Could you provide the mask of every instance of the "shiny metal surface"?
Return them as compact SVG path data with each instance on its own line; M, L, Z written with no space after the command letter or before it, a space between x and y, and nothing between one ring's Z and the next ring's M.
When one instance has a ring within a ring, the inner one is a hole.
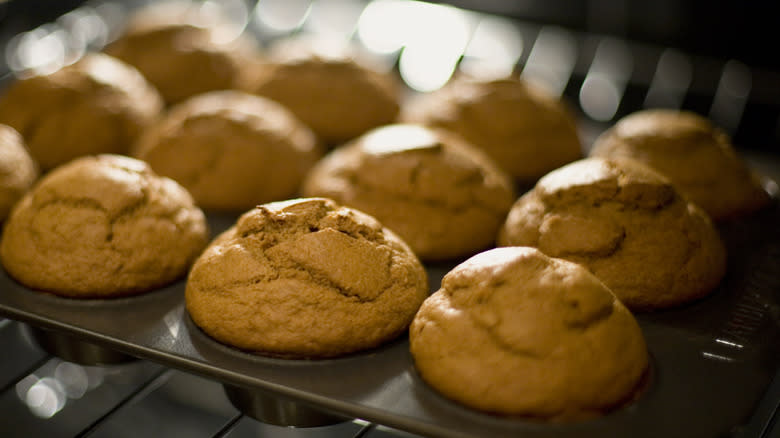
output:
M43 329L37 327L24 325L24 333L45 351L52 355L71 362L90 366L105 365L112 365L126 363L138 360L138 358L110 349L105 348L62 332Z

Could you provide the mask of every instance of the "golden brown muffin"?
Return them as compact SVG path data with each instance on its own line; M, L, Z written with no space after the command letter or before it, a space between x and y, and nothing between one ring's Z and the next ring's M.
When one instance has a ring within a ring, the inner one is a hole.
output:
M262 203L290 198L297 193L298 188L305 175L322 154L313 133L286 109L274 101L238 91L217 91L196 96L175 106L154 126L145 132L136 146L133 155L149 163L158 174L172 178L187 188L199 206L205 209L244 211Z
M241 35L237 23L232 23L218 10L207 9L204 3L186 1L166 1L151 4L135 12L129 19L119 38L105 48L105 52L135 66L159 91L167 104L171 105L203 92L227 89L241 89L245 87L251 65L256 62L259 54L253 42L248 38Z
M370 66L355 51L343 46L334 47L328 44L312 45L305 38L287 40L281 40L270 48L266 64L258 69L250 87L252 92L280 102L311 128L324 144L333 146L354 138L373 128L393 122L399 112L399 93L397 85L390 75L381 73Z
M157 176L141 161L117 155L100 155L79 158L48 173L15 207L6 223L0 247L0 257L5 268L12 277L30 288L72 298L107 298L141 293L169 283L182 276L207 243L208 233L204 215L194 204L186 190L170 179Z
M726 250L707 213L680 195L670 181L647 166L632 160L589 158L567 165L542 177L533 190L521 197L512 208L499 234L498 243L502 246L534 246L549 256L563 258L584 265L601 280L632 310L652 310L679 305L707 295L715 289L724 275L726 267Z
M0 122L15 128L23 137L32 156L44 172L80 156L103 153L126 154L130 146L141 132L160 114L163 106L160 96L136 69L112 57L102 54L88 54L77 62L48 75L36 75L19 79L12 83L0 99Z
M419 96L402 109L401 120L406 122L421 123L450 130L484 151L520 183L532 183L551 170L582 157L582 149L575 120L563 102L524 80L515 77L487 80L474 79L464 76L452 81L440 90Z
M708 119L691 112L675 110L656 109L640 111L626 116L597 138L591 151L590 156L631 158L649 165L669 178L681 192L705 210L716 221L744 216L766 206L770 200L768 193L762 188L759 178L751 172L735 151L727 134L712 124Z
M335 149L314 167L303 183L304 196L324 196L372 215L402 237L422 260L440 260L472 255L476 252L493 245L496 234L515 198L510 177L496 167L489 158L451 133L410 124L400 124L380 127L360 137L350 144Z
M580 419L600 415L636 398L648 368L648 354L643 335L634 317L603 283L581 266L561 259L550 258L533 247L496 248L479 254L456 267L444 276L441 288L424 302L410 327L410 349L421 377L442 394L467 406L492 413L560 421Z
M13 206L30 188L36 180L39 173L37 165L30 155L24 144L22 137L11 127L0 124L0 222L4 221Z
M374 347L395 338L405 331L428 292L426 273L419 261L402 241L373 218L361 212L340 206L328 199L297 199L260 206L242 215L234 226L219 236L200 257L192 268L186 287L186 307L194 322L210 336L227 345L267 355L295 358L313 358L337 356Z

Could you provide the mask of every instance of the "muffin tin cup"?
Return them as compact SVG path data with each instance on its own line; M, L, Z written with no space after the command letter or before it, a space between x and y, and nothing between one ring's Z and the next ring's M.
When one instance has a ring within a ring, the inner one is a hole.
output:
M350 418L332 413L292 399L256 389L224 384L223 388L227 397L234 407L246 415L264 423L280 426L302 428L326 426L352 420Z
M64 360L86 366L98 366L126 364L140 359L115 350L106 348L90 342L85 341L80 338L58 331L48 330L25 324L23 328L24 335L43 350L52 355Z

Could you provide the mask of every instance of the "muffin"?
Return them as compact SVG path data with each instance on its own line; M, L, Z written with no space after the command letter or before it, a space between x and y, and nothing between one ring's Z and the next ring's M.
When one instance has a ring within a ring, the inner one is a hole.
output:
M716 221L741 217L761 209L769 203L770 197L763 188L757 175L751 172L736 152L728 135L705 118L692 112L662 109L654 109L635 112L623 118L597 138L590 153L591 156L611 158L616 157L627 157L643 162L668 177L682 193L705 210Z
M328 199L296 199L262 205L243 214L233 226L215 239L194 264L186 286L186 307L195 324L213 338L229 346L265 355L293 358L317 358L337 356L371 348L396 338L405 331L428 292L426 273L420 262L402 241L373 218L356 210L340 206Z
M19 78L10 85L0 100L0 122L16 129L23 137L32 157L44 172L80 156L103 153L126 154L130 146L138 136L161 112L163 105L159 94L136 69L110 56L94 53L86 55L80 60L53 73Z
M515 198L510 178L481 152L450 133L410 124L396 124L374 129L349 144L333 150L314 167L303 183L304 196L323 196L366 212L400 235L420 258L427 261L452 259L471 255L494 244L496 234Z
M173 181L156 175L141 161L117 155L100 155L79 158L53 170L42 178L15 206L6 224L0 244L0 258L9 275L29 288L73 298L108 298L142 293L167 284L182 276L207 243L208 233L204 215L194 204L187 191Z
M452 81L440 90L419 96L403 108L400 118L405 122L420 123L449 130L456 133L475 146L481 149L521 184L532 184L541 176L565 164L582 157L582 147L575 120L563 101L550 95L543 90L517 77L508 77L496 79L474 79L463 76Z
M260 55L253 42L240 34L241 28L227 19L221 12L198 2L184 1L165 1L154 3L135 11L117 39L106 47L104 51L136 67L158 90L168 105L174 104L193 96L204 92L227 89L240 89L245 88L251 66Z
M399 110L399 89L393 78L388 74L382 73L369 64L354 50L347 46L327 44L315 45L304 38L291 38L279 41L269 49L266 62L256 70L250 89L254 93L280 102L311 128L323 143L330 146L338 145L360 135L373 128L394 122Z
M26 148L23 139L12 127L0 124L0 222L4 221L8 215L12 207L30 188L38 177L38 167Z
M196 96L175 106L154 126L145 132L134 149L133 155L149 163L156 173L174 179L187 189L202 209L244 211L262 203L290 198L297 193L301 180L322 154L311 131L281 105L273 101L238 91L215 91Z
M570 421L601 415L635 399L642 388L649 365L647 348L641 330L633 316L602 282L578 264L547 256L534 248L510 247L493 249L479 254L457 266L444 276L441 288L425 300L410 326L410 348L416 368L424 381L447 397L475 409L491 413L556 421Z
M549 256L561 258L584 265L611 289L630 310L650 310L677 306L709 294L717 287L726 270L726 251L719 235L708 215L699 207L680 195L670 181L647 166L632 160L589 158L572 163L548 174L514 204L499 234L498 243L502 246L533 246Z

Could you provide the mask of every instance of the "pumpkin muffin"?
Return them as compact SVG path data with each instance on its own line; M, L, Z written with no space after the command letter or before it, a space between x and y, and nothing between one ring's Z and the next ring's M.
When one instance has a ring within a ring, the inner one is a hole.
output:
M16 205L6 223L0 246L0 258L9 275L29 288L73 298L108 298L142 293L170 283L183 275L208 242L208 231L204 214L195 205L187 191L172 180L157 176L141 161L117 155L85 156L55 169L46 175Z
M679 194L674 185L661 174L634 160L588 158L565 166L541 178L534 189L524 195L514 204L499 234L498 243L502 246L533 246L549 256L566 259L584 265L610 288L630 310L653 310L680 305L705 296L717 287L726 271L726 250L717 230L706 213L698 206Z
M599 416L634 400L644 388L649 365L647 347L639 326L633 316L602 282L580 265L565 260L548 257L533 247L507 247L482 252L457 266L444 276L441 287L423 303L410 328L410 347L416 367L424 381L446 396L469 407L490 413L551 421L570 421Z
M8 215L12 206L27 192L36 180L39 173L37 165L30 155L24 144L22 137L11 127L0 124L0 222L4 221Z
M187 189L200 207L209 210L227 210L243 212L259 204L286 199L296 195L304 176L323 153L312 132L283 106L271 100L238 91L227 90L206 93L191 98L175 106L155 125L146 131L134 148L133 155L149 163L158 174L174 179Z
M105 52L120 59L137 68L158 90L168 105L175 104L195 95L216 90L245 88L251 68L261 55L253 41L241 34L241 24L230 22L215 5L189 1L166 1L151 4L134 12L128 20L119 37L105 48Z
M33 158L44 172L81 156L104 153L127 154L130 147L144 129L158 117L163 107L162 99L154 87L134 68L117 59L103 54L93 53L85 56L75 63L49 74L24 77L12 82L0 100L0 122L16 129L22 136Z
M420 123L453 131L487 154L520 184L532 184L540 177L558 167L582 157L583 153L575 118L563 101L547 93L543 89L515 76L496 79L476 79L461 75L441 89L412 99L402 110L401 120L405 122Z
M348 145L335 149L314 167L304 182L303 190L304 196L324 196L371 214L402 237L421 259L428 261L467 257L494 244L495 236L515 198L511 179L480 151L448 132L410 124L399 124L376 128Z
M314 358L333 357L376 347L403 334L428 293L426 272L417 258L400 239L370 216L321 198L291 200L261 205L241 216L235 225L216 238L192 267L186 287L186 307L192 319L206 334L227 345L258 354L291 358Z
M756 211L769 204L771 198L762 186L759 177L751 171L735 150L728 135L709 120L693 112L662 109L638 111L623 118L596 139L589 155L608 158L621 157L631 158L643 162L668 177L681 192L701 207L716 221L742 217Z

